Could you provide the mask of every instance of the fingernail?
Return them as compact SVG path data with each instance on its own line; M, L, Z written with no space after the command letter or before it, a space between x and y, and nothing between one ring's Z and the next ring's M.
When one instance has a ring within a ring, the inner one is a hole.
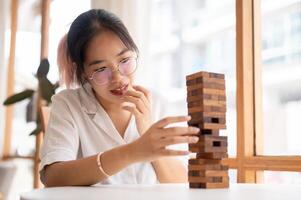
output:
M199 132L200 130L200 129L196 127L192 127L194 133L195 132Z
M185 119L190 120L191 118L191 116L189 115L185 117L187 118Z
M194 142L196 142L200 139L197 137L193 137L192 140Z

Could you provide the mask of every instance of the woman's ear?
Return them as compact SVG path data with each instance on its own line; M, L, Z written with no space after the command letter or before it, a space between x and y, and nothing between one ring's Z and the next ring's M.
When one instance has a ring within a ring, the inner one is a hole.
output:
M88 82L89 80L88 76L84 73L83 73L81 78L84 82Z
M87 69L84 68L80 71L82 71L81 75L81 79L87 81L89 80L89 75L88 77Z

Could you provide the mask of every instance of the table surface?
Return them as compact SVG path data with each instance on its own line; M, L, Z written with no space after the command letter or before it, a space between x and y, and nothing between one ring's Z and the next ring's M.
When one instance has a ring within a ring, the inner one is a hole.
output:
M125 198L128 200L152 200L156 199L169 200L173 200L177 199L184 200L256 200L301 200L301 185L275 185L253 184L231 184L229 189L189 189L188 184L159 184L157 185L109 185L89 187L58 187L38 189L21 194L21 200L47 200L62 199L83 200L81 199L90 200L121 200Z

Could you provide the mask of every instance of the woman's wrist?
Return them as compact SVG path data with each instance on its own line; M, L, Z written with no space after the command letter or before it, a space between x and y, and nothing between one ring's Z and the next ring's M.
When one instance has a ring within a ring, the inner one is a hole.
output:
M101 162L103 171L104 171L108 174L113 175L118 172L122 169L134 163L139 162L137 155L134 148L131 143L129 143L112 149L104 152L101 156Z
M130 164L136 163L141 161L140 155L139 157L139 152L137 150L135 142L130 142L132 143L129 143L125 145L124 144L124 149L125 149L123 153L124 156L126 156L126 161L127 159Z

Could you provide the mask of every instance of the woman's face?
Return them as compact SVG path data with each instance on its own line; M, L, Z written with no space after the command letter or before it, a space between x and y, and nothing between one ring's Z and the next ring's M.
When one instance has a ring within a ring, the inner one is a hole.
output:
M84 73L85 77L89 82L94 90L99 101L103 104L116 104L120 105L123 101L122 98L127 91L132 89L132 85L134 77L132 72L130 75L123 75L121 72L125 74L128 73L128 70L132 69L131 66L136 66L136 53L128 49L123 43L117 35L110 31L106 31L99 34L92 39L85 53Z

